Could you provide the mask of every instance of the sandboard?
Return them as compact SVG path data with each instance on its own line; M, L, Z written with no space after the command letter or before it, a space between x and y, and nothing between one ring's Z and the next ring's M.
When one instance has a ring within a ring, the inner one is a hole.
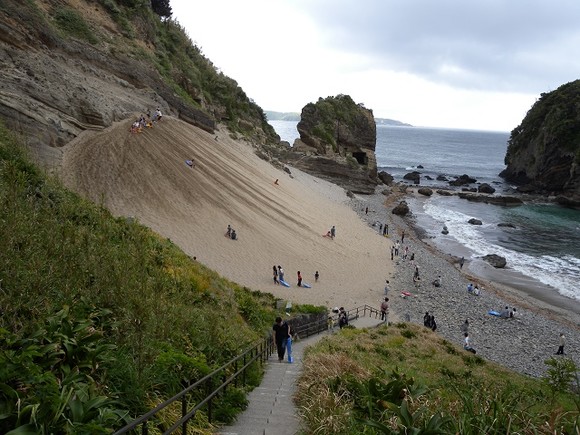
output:
M501 314L499 312L492 310L488 311L489 316L490 315L497 316L499 317Z
M309 288L311 288L311 285L307 283L302 282L302 287Z
M290 337L288 337L286 345L287 350L287 354L288 362L291 363L293 362L292 351L292 338Z
M290 284L283 280L279 280L280 284L286 287L290 287Z
M400 293L402 294L400 295L407 296L411 296L413 295L409 292L404 291Z

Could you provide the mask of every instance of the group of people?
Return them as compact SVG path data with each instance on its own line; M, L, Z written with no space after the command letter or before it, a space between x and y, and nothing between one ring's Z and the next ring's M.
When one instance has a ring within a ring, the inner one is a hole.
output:
M332 239L334 239L336 235L336 229L334 225L333 225L330 230L328 230L324 237L328 237Z
M233 240L237 240L237 235L236 231L232 228L230 224L228 224L225 236Z
M280 281L285 282L284 277L284 272L283 268L279 265L278 266L274 265L273 268L273 278L274 284L280 284Z
M433 331L437 330L437 326L434 315L430 314L428 313L430 312L426 312L423 318L423 323L425 327L429 328Z
M483 286L481 290L479 287L476 283L475 287L472 283L469 283L467 286L467 292L476 296L479 296L481 293L481 291L483 288Z
M145 127L152 128L154 123L162 119L162 115L159 106L155 111L153 117L150 116L149 111L146 118L142 113L139 118L133 122L129 132L134 133L140 133Z

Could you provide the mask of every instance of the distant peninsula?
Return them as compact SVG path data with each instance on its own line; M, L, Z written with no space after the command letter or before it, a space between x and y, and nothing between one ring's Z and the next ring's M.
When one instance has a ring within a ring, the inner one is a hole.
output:
M300 113L294 112L283 112L269 111L265 111L266 116L269 121L279 120L286 121L294 121L298 122L302 119ZM376 124L379 125L404 126L409 127L413 126L410 124L395 120L383 118L374 118Z

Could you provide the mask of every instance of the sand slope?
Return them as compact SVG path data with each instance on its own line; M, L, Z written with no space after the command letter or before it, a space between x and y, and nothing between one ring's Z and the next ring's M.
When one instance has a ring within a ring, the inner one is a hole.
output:
M132 216L181 247L185 252L229 279L253 289L270 292L281 298L303 303L351 307L366 303L377 307L381 298L384 281L393 267L387 257L389 242L363 223L345 203L347 198L343 189L292 168L293 178L257 157L249 144L231 139L226 130L220 130L215 136L178 120L166 117L163 121L139 134L129 134L130 121L121 122L101 132L85 132L65 148L61 176L67 186L93 201L105 205L116 216ZM272 279L273 264L282 265L291 288L274 285ZM312 289L296 288L296 273L300 269L305 281L313 285ZM239 240L233 241L223 236L229 223L238 232ZM332 240L321 236L333 225L337 226L337 238ZM193 159L196 164L193 169L185 164L185 159ZM315 285L313 276L318 269L321 279ZM273 183L276 178L280 179L278 187Z

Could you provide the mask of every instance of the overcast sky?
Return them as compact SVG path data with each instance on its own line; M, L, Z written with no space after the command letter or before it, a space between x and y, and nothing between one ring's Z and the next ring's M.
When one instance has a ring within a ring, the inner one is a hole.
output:
M375 117L389 118L419 126L510 131L518 125L541 93L554 90L563 84L580 78L580 0L217 0L200 1L170 0L174 18L186 29L192 40L222 73L237 81L249 97L265 110L300 112L303 106L322 97L346 94L373 111Z

